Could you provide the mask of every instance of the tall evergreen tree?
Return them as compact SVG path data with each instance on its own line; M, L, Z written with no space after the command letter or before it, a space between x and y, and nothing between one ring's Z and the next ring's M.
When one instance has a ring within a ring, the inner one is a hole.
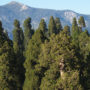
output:
M15 64L14 53L11 40L8 38L7 37L4 32L4 29L3 31L1 20L0 22L0 90L17 90L17 87L15 77L16 76L15 71Z
M23 68L24 58L23 54L24 46L23 44L24 38L23 32L20 26L20 24L18 20L15 20L14 23L13 37L13 45L14 51L16 55L17 65L16 71L18 74L18 79L17 83L18 87L19 90L22 90L22 86L24 81L24 66Z
M68 26L64 26L64 30L63 28L64 32L66 32L67 35L70 36L70 27Z
M78 22L81 28L82 27L86 27L85 21L83 16L79 16L81 17L79 18Z
M71 38L66 32L68 31L63 30L60 34L55 36L56 35L52 35L50 39L50 42L46 42L42 48L39 59L39 63L37 67L36 67L38 72L39 72L42 77L41 83L40 86L40 90L72 90L77 89L82 90L82 88L80 84L79 83L79 73L76 68L75 70L75 68L79 65L77 65L77 61L78 59L76 55L76 52L72 43ZM43 72L44 74L41 73Z
M84 31L81 29L84 27L86 27L85 21L83 16L80 16L79 21L78 19L79 28L79 32L80 32Z
M35 73L36 71L35 66L37 65L38 61L38 57L41 51L41 45L44 41L45 40L45 36L43 34L42 30L36 30L35 34L33 35L31 40L29 42L26 52L25 57L26 55L26 59L24 65L24 66L26 70L25 76L25 80L23 88L23 90L39 90L39 76Z
M2 26L2 22L0 20L0 46L2 46L2 43L7 39L4 33L4 31Z
M79 47L78 44L79 44L78 39L78 37L80 33L79 29L76 18L73 18L72 26L71 35L73 40L73 44L74 42L78 48Z
M78 35L79 35L79 31L77 22L76 18L73 18L72 27L72 29L71 34L74 40L77 39Z
M48 25L48 29L49 35L50 37L53 33L57 34L55 33L57 32L56 27L55 21L52 15L50 18L50 20Z
M46 37L47 35L47 28L46 23L44 19L41 19L38 29L41 30L42 30L43 33Z
M80 50L79 51L80 55L79 59L80 58L79 64L80 66L79 71L80 69L80 79L81 83L83 86L85 90L89 90L90 88L90 81L89 76L90 78L90 71L89 73L90 69L90 38L87 33L86 31L85 31L81 33L79 37L79 44Z
M20 26L20 24L18 20L15 20L14 23L13 38L14 48L16 54L19 50L22 54L24 47L23 43L24 37L23 32Z
M59 18L55 18L55 22L57 31L57 35L61 30L62 32L62 26Z
M29 39L30 40L31 39L34 32L31 25L31 18L30 17L28 18L24 21L23 27L24 25L24 41L25 49L27 47Z

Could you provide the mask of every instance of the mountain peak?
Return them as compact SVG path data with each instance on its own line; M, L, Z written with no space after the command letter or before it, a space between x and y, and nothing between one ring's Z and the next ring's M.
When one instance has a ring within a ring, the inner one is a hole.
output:
M12 1L8 4L10 5L17 4L21 6L24 4L14 1Z
M79 16L84 16L87 28L87 29L90 33L90 24L89 26L90 20L90 15L88 15L80 14L71 10L60 10L44 9L31 7L27 5L24 4L26 3L15 2L17 1L13 1L9 3L0 7L0 19L2 22L5 29L8 30L9 34L9 36L12 36L11 31L12 33L13 27L13 22L16 18L17 19L20 21L22 28L23 26L23 22L26 18L31 17L32 19L32 24L33 28L36 28L34 29L38 28L38 25L41 19L44 18L47 24L48 24L50 17L50 16L59 17L61 21L62 25L62 26L69 25L71 26L73 18L74 17L76 17L78 19Z
M27 5L14 1L12 1L7 5L12 6L19 7L20 9L20 11L27 10L29 7Z

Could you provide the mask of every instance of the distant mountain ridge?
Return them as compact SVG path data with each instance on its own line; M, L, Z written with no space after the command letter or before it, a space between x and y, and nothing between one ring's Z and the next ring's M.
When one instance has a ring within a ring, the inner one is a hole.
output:
M48 23L50 16L59 17L63 26L66 25L71 25L72 23L73 18L76 17L77 19L81 16L84 16L88 31L90 32L90 24L89 26L90 22L90 15L88 15L80 14L70 10L59 10L43 9L30 7L26 5L13 1L5 5L1 6L0 7L0 19L3 23L3 27L9 32L9 36L11 36L12 31L13 27L13 23L14 19L18 19L20 21L21 25L22 26L23 26L23 22L27 17L31 17L32 19L32 28L37 28L39 23L42 17L43 18L44 18L47 23Z

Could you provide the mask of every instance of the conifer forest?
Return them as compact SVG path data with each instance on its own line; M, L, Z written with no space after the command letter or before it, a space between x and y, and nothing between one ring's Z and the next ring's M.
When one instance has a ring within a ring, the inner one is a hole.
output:
M60 18L51 16L48 25L46 23L44 19L41 19L41 20L37 29L36 30L32 28L32 24L31 23L32 21L30 17L26 18L26 20L24 20L23 27L21 27L20 22L19 20L15 19L13 22L13 26L14 26L12 34L13 34L13 39L11 40L8 35L8 33L3 26L3 24L1 20L0 23L0 90L90 90L90 34L86 28L86 25L85 20L83 16L80 16L79 19L73 18L72 26L66 25L67 26L62 26L62 24L60 20Z

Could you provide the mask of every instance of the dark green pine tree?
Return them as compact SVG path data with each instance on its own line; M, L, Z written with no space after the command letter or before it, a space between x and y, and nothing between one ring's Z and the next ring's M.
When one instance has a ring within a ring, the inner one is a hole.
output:
M84 88L84 90L89 90L90 88L90 38L87 32L88 31L85 31L81 33L79 37L79 44L80 50L79 51L80 55L79 59L80 58L79 63L80 69L79 67L80 73L80 79L81 83Z
M25 54L26 58L24 65L24 66L26 70L25 76L25 80L23 88L23 90L39 90L39 77L36 73L35 65L36 66L38 62L38 57L41 51L41 45L44 41L45 40L45 36L43 34L42 30L36 30L36 31L32 37L32 39L30 40Z
M48 26L48 32L50 37L54 32L56 35L57 31L55 21L52 15L50 18L50 20Z
M57 31L57 35L61 30L62 32L62 26L59 18L55 18L55 22Z
M2 22L0 20L0 46L2 46L2 44L6 39L7 41L7 38L5 34L4 33L3 27L2 26Z
M24 38L23 31L20 26L20 24L18 20L15 20L14 23L13 37L14 49L15 53L19 52L18 51L22 53L23 53L24 45L23 44Z
M47 30L48 32L47 28L46 23L44 19L41 19L38 29L42 31L45 36L47 36Z
M31 22L31 18L30 17L28 18L24 21L23 27L24 25L24 40L25 50L27 46L28 45L28 41L31 39L33 34L34 34L34 30L32 29Z
M86 27L85 21L83 16L80 16L79 20L78 21L79 27L79 31L82 32L83 31L82 28L85 27Z
M23 53L24 47L23 43L24 41L24 37L23 32L20 26L20 24L18 20L15 20L14 23L13 37L13 45L14 51L16 55L16 59L17 63L16 67L16 71L18 75L17 83L18 87L19 90L22 90L22 86L24 81L24 71L25 73L23 65L24 61L24 58Z
M71 34L74 40L77 40L79 33L78 25L77 22L76 18L73 18L72 27L72 29Z
M38 71L40 75L42 79L41 78L40 90L83 90L81 85L79 83L79 71L76 69L77 65L77 61L78 59L76 55L76 52L72 43L72 41L70 35L67 34L67 30L63 30L62 32L61 30L61 33L55 36L56 35L52 35L50 39L50 42L45 42L44 46L43 44L41 50L42 52L40 53L38 66L36 67L37 69L37 73Z
M71 31L71 35L73 40L73 44L74 42L76 46L79 47L78 44L79 44L78 37L80 33L80 32L77 22L76 18L73 18L72 27Z
M86 27L85 21L83 16L79 16L81 17L79 18L78 22L81 28L82 27Z
M64 29L63 29L66 34L66 35L70 36L70 27L68 26L64 26Z
M13 46L11 45L13 45L10 39L8 38L7 37L4 32L4 29L3 31L1 20L0 22L0 90L17 90L16 79L15 81L16 77L15 79L16 76L15 71L15 64L16 66L15 62L16 64L14 57L15 54L14 53Z

